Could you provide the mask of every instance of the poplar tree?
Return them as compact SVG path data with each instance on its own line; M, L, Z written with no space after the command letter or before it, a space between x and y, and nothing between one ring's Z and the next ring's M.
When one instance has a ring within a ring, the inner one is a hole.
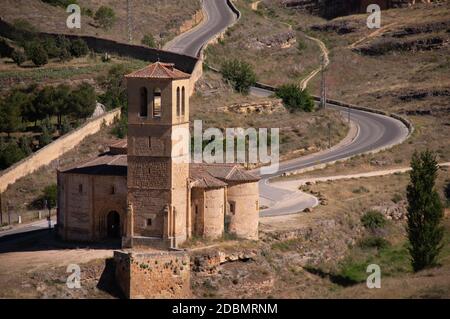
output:
M442 248L443 228L441 224L443 217L443 207L438 193L435 188L435 182L439 167L438 167L435 154L428 150L420 153L415 152L412 158L411 164L412 170L410 174L410 182L407 188L408 212L407 230L409 242L409 249L413 270L416 272L436 265L439 253Z

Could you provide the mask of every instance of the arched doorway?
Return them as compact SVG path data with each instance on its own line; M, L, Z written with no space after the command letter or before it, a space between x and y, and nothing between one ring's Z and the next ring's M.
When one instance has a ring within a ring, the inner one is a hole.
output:
M121 237L121 226L120 217L119 213L115 211L112 211L108 213L107 218L107 237L117 239Z

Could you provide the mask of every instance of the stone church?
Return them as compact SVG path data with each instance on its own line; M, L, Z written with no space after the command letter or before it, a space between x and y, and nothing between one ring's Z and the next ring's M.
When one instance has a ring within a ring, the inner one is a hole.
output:
M218 238L227 232L239 238L258 239L259 197L258 178L236 164L190 164L185 161L177 161L172 151L174 146L173 132L178 128L189 129L189 109L190 75L176 69L173 64L157 62L126 76L128 96L128 139L112 144L108 151L91 160L58 170L58 197L57 230L62 239L70 241L96 242L111 238L121 239L123 247L139 247L174 248L193 237Z

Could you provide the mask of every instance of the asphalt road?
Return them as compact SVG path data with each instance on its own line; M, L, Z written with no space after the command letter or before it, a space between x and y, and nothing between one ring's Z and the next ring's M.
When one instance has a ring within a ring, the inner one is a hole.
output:
M19 234L48 229L48 221L45 219L34 222L20 225L7 230L0 231L0 242L1 242L5 239L14 238L15 235L19 235ZM55 224L55 222L54 218L51 222L52 228Z
M345 113L347 117L349 111L351 120L358 128L359 134L352 142L341 147L331 149L327 151L303 157L280 163L279 170L274 174L261 175L260 188L260 198L266 203L270 203L269 208L261 211L261 216L271 216L291 214L299 212L306 208L312 207L317 204L317 199L291 190L281 188L269 183L269 179L290 171L306 168L320 164L329 163L342 159L390 146L401 142L408 137L408 130L403 123L393 118L359 110L350 110L331 104L326 106ZM165 49L174 52L196 56L207 41L222 31L236 19L234 14L229 7L226 0L204 0L204 10L207 14L207 21L195 28L173 40ZM250 93L256 96L269 96L274 92L254 87Z
M179 36L167 44L164 48L165 50L196 57L203 46L210 39L224 30L233 22L235 21L236 17L229 7L226 0L203 0L203 7L206 14L206 20L191 30Z

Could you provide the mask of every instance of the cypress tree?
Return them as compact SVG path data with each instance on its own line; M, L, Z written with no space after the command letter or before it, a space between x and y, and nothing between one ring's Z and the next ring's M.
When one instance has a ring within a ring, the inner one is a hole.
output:
M408 216L407 229L412 266L416 272L436 265L438 256L442 248L443 230L441 223L443 216L443 207L438 194L435 188L435 181L437 176L438 168L435 154L428 150L421 153L414 152L411 163L412 170L410 174L410 182L407 188L408 210Z

